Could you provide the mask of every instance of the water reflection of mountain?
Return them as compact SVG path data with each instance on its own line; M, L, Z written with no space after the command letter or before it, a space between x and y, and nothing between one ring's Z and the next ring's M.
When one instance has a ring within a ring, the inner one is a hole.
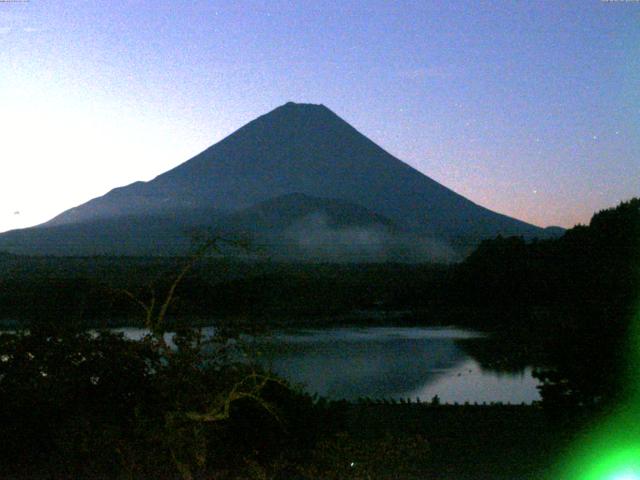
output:
M265 364L293 382L302 384L307 391L334 398L355 399L359 397L382 398L399 397L403 392L412 391L444 374L466 360L466 356L455 344L452 338L403 338L385 336L361 341L333 339L315 342L286 342L274 341L265 346Z

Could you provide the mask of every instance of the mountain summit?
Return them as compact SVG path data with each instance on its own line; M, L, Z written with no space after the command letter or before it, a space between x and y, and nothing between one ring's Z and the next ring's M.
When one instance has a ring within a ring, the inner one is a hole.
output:
M287 198L288 208L280 213L287 217L292 199L317 199L310 203L320 209L322 201L332 202L334 214L338 202L361 208L383 220L381 224L394 225L394 230L446 242L461 238L473 242L499 234L505 235L544 236L544 230L529 224L488 210L455 193L391 155L359 132L325 106L290 102L256 119L184 163L148 182L138 182L111 191L105 195L62 213L47 223L21 232L20 236L26 241L32 231L40 238L64 231L70 234L75 228L90 225L114 228L118 223L144 220L151 224L162 217L162 224L196 225L225 226L232 228L229 219L261 203L280 197ZM0 236L0 249L4 245L13 232Z

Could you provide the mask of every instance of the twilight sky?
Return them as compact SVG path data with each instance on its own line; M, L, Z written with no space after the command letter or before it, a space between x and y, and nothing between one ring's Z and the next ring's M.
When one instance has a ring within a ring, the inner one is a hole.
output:
M323 103L386 150L437 181L483 206L541 226L586 223L593 212L640 194L640 1L563 0L559 1L376 1L108 0L0 0L0 231L41 223L64 210L136 180L148 180L181 163L249 121L288 101Z

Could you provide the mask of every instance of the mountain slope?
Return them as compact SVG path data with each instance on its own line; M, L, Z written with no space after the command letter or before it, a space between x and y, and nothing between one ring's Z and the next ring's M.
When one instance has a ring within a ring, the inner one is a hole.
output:
M281 260L370 261L398 260L405 261L449 261L456 257L453 251L434 241L403 232L394 222L361 206L340 200L326 199L299 194L288 194L261 202L251 207L229 214L209 209L190 211L188 215L163 214L145 215L128 215L90 220L72 224L53 225L12 231L0 236L0 249L21 254L37 253L56 255L144 255L148 254L179 255L189 251L194 234L206 231L229 238L250 239L254 254Z
M237 231L252 232L281 231L311 216L323 216L327 222L327 226L332 228L379 227L392 231L399 229L391 220L359 205L341 200L315 197L299 193L291 193L272 198L226 216L216 226L223 231Z
M482 238L502 235L546 236L542 229L481 207L441 185L389 154L324 106L288 103L256 119L188 161L148 182L139 182L113 190L107 194L64 212L45 224L21 232L23 237L47 235L51 227L94 225L90 230L97 236L105 222L117 231L116 222L134 219L175 219L179 225L199 225L198 216L203 212L214 211L224 213L221 225L226 225L230 215L277 197L298 193L310 198L332 199L361 207L379 216L405 232L448 241L459 239L475 242ZM0 234L0 249L5 237Z
M51 221L50 225L78 222L94 218L166 211L207 205L223 210L233 211L281 195L298 192L313 196L342 199L359 204L406 225L413 230L429 232L441 236L457 235L482 236L499 233L535 234L539 229L525 223L490 211L475 204L434 181L387 153L324 106L288 103L253 121L192 159L146 183L140 182L114 190L105 196L65 212Z

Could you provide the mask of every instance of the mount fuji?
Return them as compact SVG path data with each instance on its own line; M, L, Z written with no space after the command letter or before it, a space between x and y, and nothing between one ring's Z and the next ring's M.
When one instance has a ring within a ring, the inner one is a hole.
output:
M544 229L484 208L447 188L388 153L323 105L299 104L290 102L254 120L189 160L147 182L138 182L112 190L105 195L63 212L45 224L0 235L0 249L13 253L67 255L173 255L185 252L189 245L188 231L203 227L225 233L245 232L277 257L317 260L451 260L481 240L498 235L520 235L527 238L552 236L556 229Z

